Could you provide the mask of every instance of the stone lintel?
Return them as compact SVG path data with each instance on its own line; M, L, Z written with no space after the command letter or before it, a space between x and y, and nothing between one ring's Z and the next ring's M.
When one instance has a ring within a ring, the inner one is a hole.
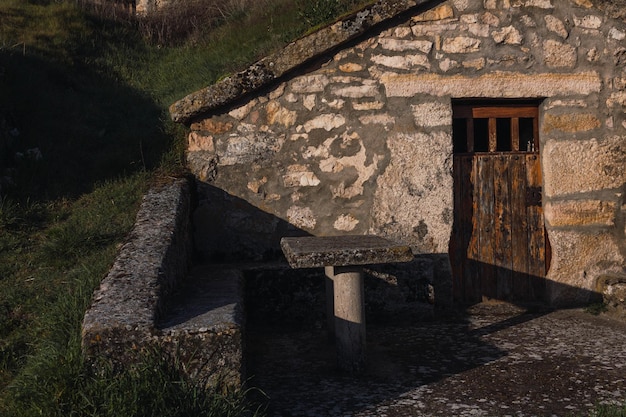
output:
M387 97L411 97L421 94L427 94L435 96L468 97L529 98L534 98L573 95L585 95L601 91L601 80L597 72L585 72L573 74L563 74L549 73L529 74L497 71L476 77L470 77L459 75L417 74L408 74L386 73L381 76L381 83L385 86Z

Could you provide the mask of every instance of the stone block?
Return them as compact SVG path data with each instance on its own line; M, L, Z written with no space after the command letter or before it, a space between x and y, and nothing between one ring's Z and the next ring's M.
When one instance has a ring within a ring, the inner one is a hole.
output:
M354 98L375 97L379 94L379 90L377 85L362 85L360 86L336 87L332 88L331 93L337 96L347 98Z
M480 50L481 40L475 38L463 36L456 36L458 37L448 38L444 39L442 47L442 50L447 53L467 53L476 52Z
M490 26L486 24L474 23L470 23L468 26L468 30L472 35L482 37L488 37L489 35Z
M211 134L222 134L232 130L233 128L233 122L224 122L210 118L208 119L203 119L202 121L196 122L191 125L191 131L203 131L207 132Z
M210 152L215 152L215 148L213 138L213 136L200 134L200 132L193 131L188 135L188 139L187 152L205 151Z
M626 163L626 137L614 136L601 141L597 139L561 141L557 140L549 140L543 148L542 161L544 180L544 193L550 197L582 193L607 189L615 189L623 186L626 181L626 171L624 167Z
M360 221L351 214L341 214L336 220L333 224L334 229L339 231L348 232L354 230Z
M434 8L418 15L413 17L412 20L416 22L431 21L435 21L452 18L454 17L454 12L451 6L447 4L442 5Z
M411 108L416 125L425 127L446 126L451 125L452 117L451 107L447 103L435 102L425 103L411 106Z
M295 164L297 165L291 165L287 167L287 173L283 177L283 182L284 186L289 188L298 187L310 187L319 185L320 181L314 173L310 171L308 167L301 165Z
M602 124L596 116L592 114L581 114L569 113L560 115L548 114L544 115L543 122L541 128L543 133L550 133L555 130L569 133L586 132L601 127Z
M603 301L610 310L614 310L625 319L626 317L626 273L621 273L612 273L600 276L597 281L596 291L603 295Z
M557 68L571 68L575 66L577 61L577 49L573 46L550 39L543 42L543 50L544 62L548 67Z
M244 105L237 108L229 112L229 116L230 116L238 120L242 120L247 116L248 116L252 109L253 108L258 104L258 99L254 99Z
M352 105L353 109L356 110L361 111L378 110L382 109L385 105L383 102L377 101L365 101L363 102L353 102Z
M623 265L624 259L612 233L608 232L587 233L571 230L549 230L549 238L552 250L552 261L547 277L550 281L551 302L555 305L568 305L585 304L591 301L596 294L596 283L599 277L616 268L616 265Z
M460 24L456 23L416 23L411 26L411 30L414 36L418 37L423 36L434 36L439 35L453 31L457 30Z
M220 139L216 141L216 153L219 158L219 166L225 166L256 163L261 164L270 163L271 158L281 150L285 140L285 135L276 135L259 132L255 134L230 136L224 139Z
M587 16L580 17L574 16L574 22L575 26L585 29L599 29L602 25L602 18L598 16L592 15L585 15Z
M385 126L389 126L395 124L395 117L388 114L371 114L373 115L362 116L358 118L360 122L365 125L375 124L379 124Z
M612 201L594 200L570 200L562 201L548 202L545 206L544 211L546 222L552 227L564 227L595 226L606 227L615 225L616 215L618 206L616 202Z
M340 64L339 67L340 71L348 73L358 72L363 70L363 66L359 64L351 62L347 62L349 63Z
M271 125L275 124L279 124L285 127L289 127L295 124L297 118L297 114L295 111L291 111L281 106L278 101L272 100L267 103L265 107L267 118L267 123Z
M416 67L420 67L428 69L430 68L430 61L426 55L417 54L415 55L395 55L391 56L383 55L372 55L371 60L376 64L390 68L408 70Z
M507 26L491 33L494 42L498 44L501 43L513 45L520 45L523 41L523 37L521 33L513 26Z
M544 19L548 30L555 33L562 38L565 39L569 36L569 34L564 24L561 20L556 17L552 15L548 15L544 17Z
M293 205L287 211L286 216L288 221L293 225L299 228L306 230L313 230L317 224L317 220L311 208Z
M316 93L324 91L325 87L328 85L330 81L326 75L322 74L314 74L312 75L302 76L297 78L290 83L291 90L295 93Z
M585 72L570 74L539 73L530 75L516 72L508 72L496 71L491 73L474 77L459 75L417 74L406 74L386 73L380 74L380 79L385 88L388 97L411 97L421 94L428 94L433 96L469 97L479 97L524 98L562 96L573 94L586 95L600 91L602 83L596 72Z
M427 54L430 52L433 46L433 42L424 40L408 40L394 39L384 38L379 40L379 43L383 49L390 51L400 52L411 51L418 51Z
M323 129L329 131L342 126L346 124L346 120L344 116L340 114L322 114L308 121L303 125L304 131L308 133L316 129Z
M613 92L607 100L606 103L609 108L618 107L623 107L626 112L626 91L619 91L617 92Z
M609 31L609 37L614 40L621 41L625 39L626 39L626 32L618 29L614 27L612 27Z
M526 7L535 7L543 9L553 9L554 7L551 1L552 0L525 0L524 5Z

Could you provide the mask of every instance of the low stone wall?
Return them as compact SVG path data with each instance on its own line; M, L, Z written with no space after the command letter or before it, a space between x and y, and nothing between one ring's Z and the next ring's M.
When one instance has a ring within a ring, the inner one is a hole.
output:
M84 350L88 357L103 356L120 363L128 362L142 347L155 341L156 334L155 323L166 307L164 302L173 291L178 283L188 272L191 249L189 215L190 211L189 184L184 180L180 180L147 193L139 210L134 228L119 254L113 266L94 294L92 306L85 314L82 331L82 342Z
M173 183L155 188L147 193L140 208L134 228L111 269L95 292L91 308L85 314L82 329L82 346L88 361L95 365L102 359L120 369L140 359L143 354L160 348L160 353L183 364L186 375L211 383L221 382L237 386L241 381L242 364L241 309L238 273L231 271L225 274L213 271L202 275L202 291L190 290L195 297L181 297L195 282L190 271L192 249L190 212L191 208L190 189L192 185L186 180L178 180ZM198 299L198 295L204 295L205 304L190 302ZM204 309L200 312L188 310L202 304Z

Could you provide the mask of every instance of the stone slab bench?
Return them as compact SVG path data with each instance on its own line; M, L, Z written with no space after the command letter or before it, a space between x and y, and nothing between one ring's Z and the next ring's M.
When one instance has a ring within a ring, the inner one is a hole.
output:
M242 333L243 326L241 276L237 269L196 267L190 272L192 247L190 229L190 185L187 180L179 180L150 190L144 197L133 229L109 272L93 295L92 305L85 314L82 326L82 347L88 361L96 367L102 359L120 370L139 360L144 353L158 349L168 357L181 364L184 372L209 384L218 382L239 387L243 378Z
M327 278L326 289L328 327L336 343L337 363L340 369L351 372L360 372L365 365L366 347L364 293L363 265L399 262L409 262L414 258L409 246L395 243L383 237L363 235L345 235L343 236L321 237L310 236L302 237L286 237L281 240L281 247L291 268L305 268L324 267Z

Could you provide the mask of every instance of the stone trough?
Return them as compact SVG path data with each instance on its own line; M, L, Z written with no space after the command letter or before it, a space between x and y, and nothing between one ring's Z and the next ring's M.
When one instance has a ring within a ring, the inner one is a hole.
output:
M190 214L190 183L185 180L178 180L173 183L156 188L147 193L140 208L134 228L110 271L94 294L92 305L85 315L82 328L82 345L88 360L96 367L102 359L117 369L125 368L146 354L158 351L169 359L177 359L188 376L211 385L219 383L235 386L241 385L243 371L242 337L244 322L240 270L220 267L191 267L192 253Z

